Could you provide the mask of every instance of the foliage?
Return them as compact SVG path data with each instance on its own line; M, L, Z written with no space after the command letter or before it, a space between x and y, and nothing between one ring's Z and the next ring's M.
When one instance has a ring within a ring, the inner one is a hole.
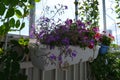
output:
M23 57L24 53L28 53L27 45L28 41L27 43L28 40L25 40L25 42L22 38L19 42L14 40L12 40L9 44L9 45L6 50L1 46L5 44L1 42L0 43L0 80L27 80L27 79L26 75L22 75L20 72L19 74L20 70L20 63ZM8 32L13 30L14 31L18 30L18 31L23 29L25 26L24 18L29 14L31 7L33 7L33 5L31 5L31 4L33 0L0 0L0 23L1 21L0 26L0 39L2 38L1 36L3 36L7 34ZM36 2L38 2L41 0L36 0ZM20 49L19 51L15 49L18 49L16 48ZM19 43L20 41L21 45Z
M29 14L31 7L32 6L31 3L32 0L0 0L0 11L1 9L0 14L0 23L1 21L0 26L0 36L3 35L4 35L9 31L13 30L14 31L18 30L18 31L24 28L25 26L24 18ZM36 0L39 1L41 0Z
M95 75L96 80L119 80L120 78L120 52L108 52L107 54L103 55L99 55L97 59L95 60L93 61L95 62L90 63L92 71L92 74Z
M78 7L79 6L78 14L81 20L84 20L85 22L89 22L87 21L91 22L91 27L94 26L98 26L99 18L99 13L98 4L99 6L98 0L81 0L83 1L80 0Z
M110 45L114 39L114 36L110 34L105 32L104 30L102 34L100 34L100 39L99 39L101 44L108 46L110 46Z
M120 18L120 0L115 0L115 11L117 15L117 18Z
M28 41L26 38L23 43L19 44L19 42L15 40L11 40L8 47L6 51L2 51L2 53L0 55L0 80L27 80L27 76L20 73L20 63L22 60L24 56L24 54L28 53L28 49L27 45L29 44L24 45L20 45L26 42L28 42Z

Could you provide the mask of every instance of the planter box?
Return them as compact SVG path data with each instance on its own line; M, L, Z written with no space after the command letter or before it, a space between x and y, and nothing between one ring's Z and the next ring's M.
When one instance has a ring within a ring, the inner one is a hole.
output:
M79 48L78 46L70 46L66 48L67 47L56 47L53 49L49 49L47 46L43 45L35 45L35 43L31 43L30 46L31 44L30 49L30 53L32 64L38 68L42 70L51 70L57 68L62 68L67 67L71 65L79 63L79 62L92 61L97 58L98 53L99 49L99 47L97 46L93 49L86 48L86 49Z

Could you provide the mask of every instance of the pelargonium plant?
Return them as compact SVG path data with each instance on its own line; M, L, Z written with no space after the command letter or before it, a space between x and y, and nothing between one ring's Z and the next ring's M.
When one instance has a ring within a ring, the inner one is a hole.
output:
M114 41L114 36L112 34L108 33L105 31L103 31L102 34L99 35L99 43L102 45L111 46L109 45L113 42L111 41Z

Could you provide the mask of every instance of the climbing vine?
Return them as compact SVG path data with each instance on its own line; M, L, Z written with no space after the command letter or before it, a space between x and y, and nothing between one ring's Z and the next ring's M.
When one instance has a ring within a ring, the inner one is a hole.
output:
M89 22L93 25L90 26L98 26L99 18L99 13L98 4L99 6L98 0L83 0L78 3L79 4L79 8L78 12L79 18L85 21L85 22Z

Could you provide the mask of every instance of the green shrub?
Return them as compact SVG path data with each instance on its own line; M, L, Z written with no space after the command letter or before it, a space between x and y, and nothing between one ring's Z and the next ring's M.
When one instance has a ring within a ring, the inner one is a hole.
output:
M120 80L120 52L114 52L110 53L110 52L104 55L99 55L98 57L94 62L90 63L92 71L92 74L95 76L96 80Z

